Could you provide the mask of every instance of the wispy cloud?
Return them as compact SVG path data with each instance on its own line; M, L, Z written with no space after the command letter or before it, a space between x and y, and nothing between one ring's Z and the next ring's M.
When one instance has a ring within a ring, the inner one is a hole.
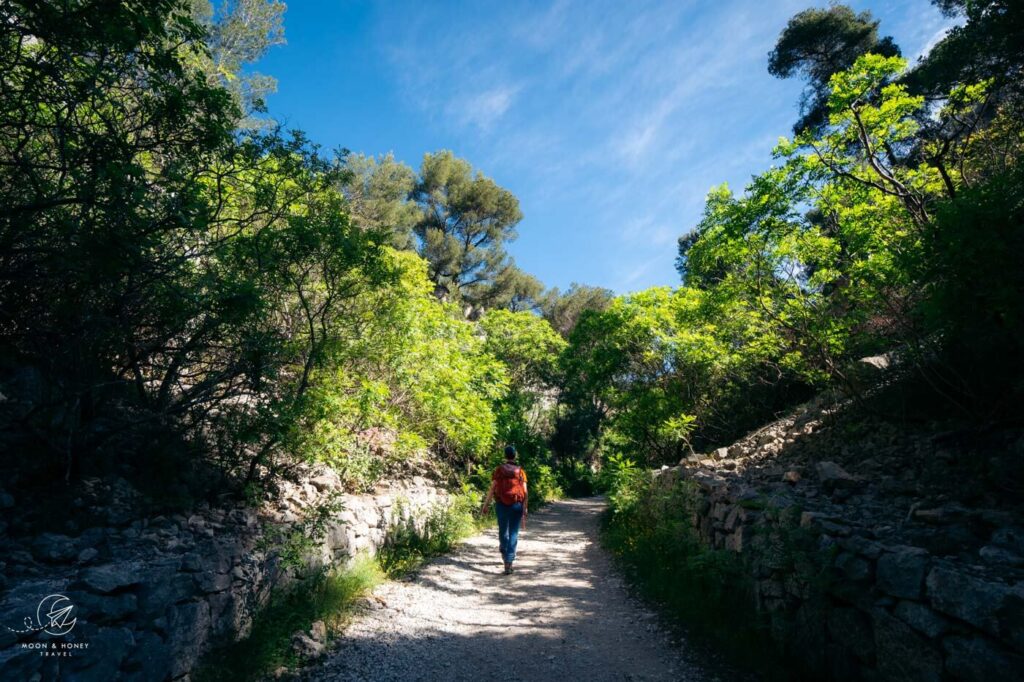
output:
M439 9L435 3L400 7L381 17L381 41L407 104L423 114L442 138L456 140L476 165L517 191L526 217L520 231L518 261L555 285L567 267L575 269L563 279L588 279L578 268L597 273L592 283L619 287L674 281L674 240L697 222L707 189L726 180L740 190L750 176L768 165L776 136L787 133L795 118L799 83L773 79L766 73L766 56L787 19L807 6L807 0L723 0L719 3L593 0L558 0L546 6L481 2ZM853 0L856 9L873 8L908 53L941 37L949 23L925 0L914 0L914 9L894 9L878 0ZM558 257L538 251L555 236L566 248Z
M448 107L449 115L456 119L462 126L473 126L483 132L489 132L498 120L509 110L519 90L517 86L507 85L501 85L457 98Z

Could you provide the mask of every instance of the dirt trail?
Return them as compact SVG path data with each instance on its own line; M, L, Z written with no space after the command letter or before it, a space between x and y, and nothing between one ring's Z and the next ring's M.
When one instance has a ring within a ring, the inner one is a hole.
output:
M653 614L632 598L597 541L598 517L605 503L592 499L557 502L530 517L527 531L521 535L515 574L504 576L494 531L471 538L454 553L431 562L412 581L385 583L374 592L376 608L363 614L348 628L337 649L301 676L308 681L383 681L444 680L501 681L586 680L718 680L725 679L697 664L698 654L672 642Z

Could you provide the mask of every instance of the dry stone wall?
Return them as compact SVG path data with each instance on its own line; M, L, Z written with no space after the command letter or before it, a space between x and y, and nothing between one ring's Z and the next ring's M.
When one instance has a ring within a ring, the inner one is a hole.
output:
M43 534L27 545L0 534L0 538L0 679L35 681L187 680L200 658L216 644L246 636L257 613L275 590L286 588L298 577L273 552L260 549L266 523L279 528L298 520L304 511L336 495L341 483L330 470L320 470L298 485L287 485L274 508L260 512L244 506L216 509L204 507L189 515L158 516L119 525L132 492L125 481L93 481L97 510L106 514L110 525L88 528L77 534ZM307 567L316 568L346 563L359 552L376 552L396 522L420 524L430 510L448 499L444 491L420 476L379 489L374 495L340 495L342 510L330 518L324 534L303 557ZM8 491L0 496L0 502L18 503Z
M895 442L889 434L866 433L861 443L844 451L839 440L824 437L802 450L793 446L826 427L824 414L810 407L733 445L705 456L693 456L656 474L661 487L688 480L693 501L692 528L708 547L739 553L751 581L755 605L770 624L772 634L793 666L802 668L813 679L852 680L965 680L975 682L1024 679L1024 536L1019 510L962 505L922 483L928 472L915 469L913 456L887 461L885 442L897 449L917 446L926 459L945 446L941 437L923 445ZM863 471L856 471L854 463L874 459Z

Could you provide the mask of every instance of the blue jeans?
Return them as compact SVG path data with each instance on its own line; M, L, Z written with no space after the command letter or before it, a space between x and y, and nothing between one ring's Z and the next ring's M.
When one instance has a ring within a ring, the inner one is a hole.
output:
M522 502L509 505L496 501L495 506L498 522L500 551L504 561L509 564L515 560L520 525L523 514L523 506Z

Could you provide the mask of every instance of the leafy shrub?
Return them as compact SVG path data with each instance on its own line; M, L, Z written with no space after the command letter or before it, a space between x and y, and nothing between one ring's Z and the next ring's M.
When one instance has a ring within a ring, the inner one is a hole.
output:
M586 497L594 495L598 490L597 479L589 465L577 459L570 459L562 461L556 473L561 487L569 497Z
M670 617L719 643L740 660L757 662L763 672L770 668L773 654L765 622L754 610L753 583L739 556L733 552L709 549L700 541L691 525L698 497L691 482L678 482L669 488L622 460L605 479L611 483L610 508L605 517L602 529L602 541L613 554L631 580Z
M449 503L432 507L425 519L420 520L419 529L403 505L399 504L394 509L387 541L378 553L378 560L385 573L390 576L399 576L414 570L429 558L451 551L460 542L480 529L482 522L477 512L482 502L481 493L465 486L461 492L451 496Z
M933 283L920 309L925 325L939 341L940 352L927 369L936 388L958 401L982 419L1007 418L1024 396L1024 271L1018 263L1024 251L1024 167L1020 167L960 192L956 198L940 205L926 239L922 278Z

